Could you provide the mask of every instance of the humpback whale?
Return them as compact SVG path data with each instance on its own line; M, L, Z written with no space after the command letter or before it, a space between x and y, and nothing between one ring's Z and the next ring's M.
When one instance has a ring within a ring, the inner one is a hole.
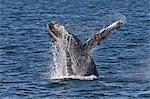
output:
M74 35L67 31L63 25L55 23L48 23L47 26L49 32L48 33L51 38L52 36L53 42L56 47L58 55L62 55L63 53L64 60L64 64L66 68L67 72L67 75L87 76L94 75L98 77L98 71L97 71L95 63L94 63L93 59L90 54L91 49L97 46L98 45L113 32L117 29L119 28L123 25L123 21L120 20L116 21L106 27L102 29L96 33L84 43L83 43Z

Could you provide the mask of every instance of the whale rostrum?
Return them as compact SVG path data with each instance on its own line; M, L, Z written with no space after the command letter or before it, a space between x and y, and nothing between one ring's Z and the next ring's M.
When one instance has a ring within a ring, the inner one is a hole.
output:
M66 30L64 26L59 24L53 23L48 23L47 26L49 31L48 33L50 37L54 40L54 45L56 46L58 55L64 54L64 65L66 66L67 70L67 75L72 75L87 76L94 75L98 77L98 72L96 68L96 66L93 60L93 59L90 54L91 49L97 46L98 45L105 39L113 32L117 29L121 27L123 24L124 23L120 20L118 20L111 24L107 27L102 29L96 33L84 43L83 43L75 36Z

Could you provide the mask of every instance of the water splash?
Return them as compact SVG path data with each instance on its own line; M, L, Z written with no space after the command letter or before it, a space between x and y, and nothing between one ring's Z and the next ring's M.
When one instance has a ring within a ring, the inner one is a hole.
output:
M73 79L86 80L93 80L98 79L98 77L94 75L86 76L72 75L68 76L55 76L51 77L52 80L61 79Z
M115 11L111 11L109 14L101 17L101 22L100 22L102 26L106 26L111 23L119 20L123 22L125 25L126 21L126 16L119 12Z
M53 52L53 59L54 63L52 67L52 72L50 76L50 78L53 78L64 77L68 75L67 68L67 60L66 53L65 49L71 47L68 45L71 45L71 40L69 39L69 42L66 38L66 37L68 38L70 38L70 34L69 36L66 30L65 32L65 29L63 29L61 35L62 33L62 38L59 39L58 37L57 43L56 41L54 45L53 43L53 48L54 48L52 52Z
M58 53L58 51L56 47L58 46L53 45L53 49L54 47L53 52L53 59L54 63L52 67L52 71L50 77L50 78L54 77L55 79L55 77L66 76L67 75L66 62L66 55L64 51L65 50L60 49Z
M114 21L118 20L122 21L124 24L126 21L126 16L118 12L115 12L115 10L112 14L112 19L116 20Z

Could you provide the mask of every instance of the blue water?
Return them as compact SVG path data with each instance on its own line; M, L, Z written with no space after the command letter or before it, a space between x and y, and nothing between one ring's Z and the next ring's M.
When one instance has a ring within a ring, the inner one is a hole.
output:
M56 99L60 98L67 99L138 99L150 99L150 0L0 0L0 99ZM126 17L125 25L113 34L99 46L93 50L92 55L95 61L100 76L98 80L87 81L85 80L52 80L48 79L50 75L52 63L52 44L47 32L46 23L53 21L65 25L69 31L70 31L84 42L95 32L107 25L115 19Z

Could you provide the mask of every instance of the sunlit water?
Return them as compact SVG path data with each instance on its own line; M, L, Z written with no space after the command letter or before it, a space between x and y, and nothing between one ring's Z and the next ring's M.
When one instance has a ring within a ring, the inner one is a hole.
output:
M57 98L74 99L78 98L85 99L89 98L110 99L150 99L150 31L150 4L149 0L111 0L47 0L1 0L0 3L0 99L21 99L28 98L39 99L37 98L50 99ZM64 24L70 32L71 32L84 42L95 32L112 22L112 21L125 16L126 20L124 26L114 33L91 53L97 66L99 77L97 80L78 79L79 77L75 78L79 80L71 79L75 77L70 77L69 79L61 79L55 80L49 79L52 70L51 66L54 64L53 59L53 53L52 40L48 38L46 23L53 21Z

